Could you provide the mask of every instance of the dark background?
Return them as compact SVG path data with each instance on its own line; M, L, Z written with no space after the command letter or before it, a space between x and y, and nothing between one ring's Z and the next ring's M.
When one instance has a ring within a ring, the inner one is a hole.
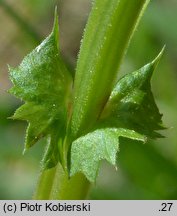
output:
M139 68L154 58L166 43L166 48L165 53L153 77L152 84L154 94L160 110L164 115L163 120L168 129L162 133L167 138L152 141L145 145L138 143L131 144L127 139L121 139L120 151L118 155L117 171L107 163L103 162L102 167L96 185L93 186L88 198L93 199L177 199L177 23L177 0L152 0L135 34L121 69L120 75L130 72ZM7 64L13 66L17 66L21 61L25 55L38 45L40 41L48 35L52 28L54 9L55 5L58 5L60 28L60 47L64 57L70 65L74 68L76 63L77 55L83 30L88 16L91 4L91 0L65 0L61 1L53 0L0 0L0 199L31 199L34 187L35 186L45 143L45 139L41 141L36 145L24 156L22 154L26 127L27 123L23 122L8 120L7 117L11 116L21 102L6 92L11 86L8 76Z

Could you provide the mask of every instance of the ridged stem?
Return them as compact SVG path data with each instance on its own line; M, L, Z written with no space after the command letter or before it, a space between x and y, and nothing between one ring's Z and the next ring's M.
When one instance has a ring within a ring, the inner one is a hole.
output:
M70 142L68 144L70 147L72 140L73 140L90 130L99 117L116 81L118 69L125 54L130 40L149 1L150 0L95 0L85 31L77 64L74 86L74 105L71 120L71 134L68 134ZM45 171L43 172L39 181L37 192L33 198L38 199L85 199L89 188L90 183L88 181L82 174L77 174L69 180L68 175L62 168L60 164L53 170ZM45 185L50 187L49 189L45 189Z
M37 188L33 197L33 199L38 200L49 200L47 199L56 200L81 200L86 199L90 185L90 183L83 174L78 174L73 177L69 179L67 174L63 169L59 163L56 167L42 172L38 182Z
M85 31L77 64L74 86L74 105L71 123L72 138L76 138L85 133L91 128L99 117L106 103L116 81L117 77L117 73L128 46L130 40L149 1L150 0L95 0Z

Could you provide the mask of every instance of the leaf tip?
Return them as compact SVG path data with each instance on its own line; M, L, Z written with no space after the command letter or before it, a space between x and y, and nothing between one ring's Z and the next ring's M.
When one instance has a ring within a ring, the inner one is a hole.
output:
M145 72L147 73L149 78L151 78L153 73L158 65L163 54L165 49L165 44L159 53L154 60L149 63L142 68L144 72Z
M25 147L22 153L22 155L25 155L27 151L27 149Z
M8 71L8 75L11 82L12 82L12 76L14 69L13 67L8 64L7 65Z
M57 5L56 7L55 5L54 19L53 28L52 32L54 35L55 39L57 43L58 46L58 42L59 30L58 15Z
M14 115L7 117L8 120L15 120L15 119Z
M154 68L156 68L164 52L166 45L164 45L160 52L157 56L152 62L152 63L154 66Z

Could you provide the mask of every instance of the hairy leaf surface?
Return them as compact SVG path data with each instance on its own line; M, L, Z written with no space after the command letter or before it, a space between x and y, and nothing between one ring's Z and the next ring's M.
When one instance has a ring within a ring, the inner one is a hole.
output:
M121 127L125 128L132 129L145 135L151 138L155 138L162 137L156 130L165 129L162 125L162 114L160 114L157 106L154 99L151 89L151 85L150 83L153 72L157 65L163 52L163 49L155 60L136 71L126 75L121 79L120 79L115 87L112 92L104 111L102 115L102 121L107 125L114 127Z
M95 182L99 168L100 160L105 159L109 162L114 165L116 164L116 155L119 148L119 137L124 137L135 140L146 142L147 138L152 138L161 137L161 135L155 131L165 128L162 125L161 115L154 100L151 90L150 80L153 72L157 65L163 51L162 51L155 60L138 70L127 75L120 79L113 90L106 106L102 114L101 118L96 125L93 131L77 139L72 143L71 152L71 176L78 172L83 172L90 181Z
M75 140L72 145L71 170L71 175L73 175L78 172L83 172L90 181L93 182L97 179L96 178L99 168L100 164L100 160L105 159L113 165L115 166L116 164L116 155L119 148L119 137L124 137L141 141L145 142L145 138L146 139L143 135L139 134L134 131L126 129L120 128L106 128L102 129L98 129L86 135Z
M10 89L10 93L26 102L15 112L12 118L17 119L27 120L29 123L26 134L25 151L35 144L41 137L48 136L49 138L50 145L48 154L47 154L45 163L51 166L56 163L59 156L58 151L58 140L64 138L66 126L68 96L71 82L70 75L63 62L59 53L58 40L58 18L55 14L55 20L53 29L51 34L36 48L28 55L24 59L18 68L10 68L10 78L14 86Z

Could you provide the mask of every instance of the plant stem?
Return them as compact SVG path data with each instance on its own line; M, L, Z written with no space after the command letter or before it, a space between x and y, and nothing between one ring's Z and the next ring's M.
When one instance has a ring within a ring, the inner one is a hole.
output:
M83 174L80 173L70 178L69 178L68 174L67 163L67 157L66 153L68 152L68 149L67 149L69 145L63 145L63 156L62 158L63 166L59 163L54 167L50 169L42 169L38 182L35 193L34 194L33 199L49 199L54 200L58 199L65 200L82 200L86 198L90 185L90 183ZM64 143L69 142L69 141L66 136ZM48 149L47 147L44 156L45 159L46 152L49 150Z
M67 174L63 169L59 163L58 163L57 167L42 172L37 186L37 189L33 197L33 199L45 199L58 200L56 199L65 200L82 200L86 198L90 185L89 181L86 178L83 174L78 174L73 177L69 179Z
M41 200L45 200L49 199L50 194L53 183L54 177L55 177L56 167L53 168L45 170L43 170L40 174L37 185L36 190L33 196L33 199Z
M71 127L72 137L76 138L88 132L93 126L99 117L107 101L113 87L117 79L117 73L130 41L140 19L149 1L150 0L99 0L95 0L88 22L83 39L77 64L74 86L74 102L73 113L71 123Z
M52 189L50 195L49 199L53 199L72 200L82 200L86 198L87 194L89 189L90 183L83 174L80 173L74 176L69 179L68 176L69 175L65 172L64 171L60 164L58 164L57 167L54 180Z
M115 83L117 75L117 71L125 54L127 48L134 31L149 0L122 0L95 0L93 8L89 18L80 52L79 58L77 63L76 74L74 85L74 106L69 127L69 131L72 134L67 134L70 141L67 142L67 149L69 149L73 140L80 136L84 133L89 131L99 117ZM78 174L69 179L66 170L65 172L59 163L55 169L47 171L43 171L40 178L37 191L33 199L85 199L89 188L90 184L83 174ZM46 189L45 186L50 188Z

